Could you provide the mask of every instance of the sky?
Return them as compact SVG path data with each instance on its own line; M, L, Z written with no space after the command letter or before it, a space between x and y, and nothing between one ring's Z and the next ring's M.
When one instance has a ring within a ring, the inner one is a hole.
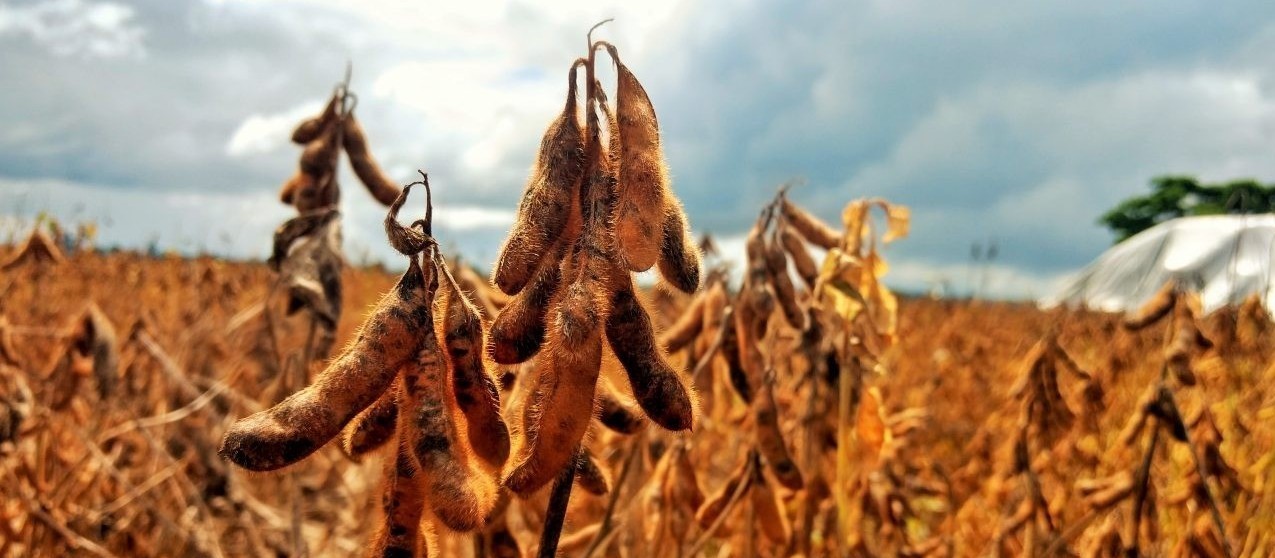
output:
M0 1L0 241L44 211L64 222L97 222L100 244L261 258L269 253L271 231L293 211L277 202L276 191L295 169L299 150L288 138L296 122L318 111L350 60L360 117L374 155L396 181L412 181L418 168L431 173L438 240L484 268L492 263L510 223L544 128L562 107L569 63L584 52L584 33L595 21L613 17L595 36L613 42L654 101L673 183L696 233L711 232L731 258L741 258L743 234L779 184L800 177L790 197L834 224L850 199L875 196L912 207L912 235L887 247L888 282L901 290L967 292L977 282L988 296L1018 298L1044 295L1111 245L1112 235L1095 221L1119 200L1146 192L1152 176L1179 172L1210 180L1275 178L1275 4L1267 0L1215 2L1155 1L735 1L551 2L378 0ZM346 168L341 176L347 257L354 262L398 262L382 235L383 212ZM997 259L975 269L971 246L996 244Z

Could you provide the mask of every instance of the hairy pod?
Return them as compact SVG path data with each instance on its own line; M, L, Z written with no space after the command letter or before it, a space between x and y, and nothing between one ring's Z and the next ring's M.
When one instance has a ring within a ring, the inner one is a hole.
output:
M397 401L398 397L398 389L396 385L388 389L372 404L358 414L343 430L341 444L343 451L352 458L358 458L379 448L395 436L398 413Z
M414 263L392 290L382 297L360 329L355 341L317 376L312 384L271 408L235 422L226 432L218 453L241 467L255 471L274 470L296 462L314 452L330 440L357 414L377 399L388 388L400 366L411 361L420 347L420 331L430 331L433 323L430 307L431 301L420 266Z
M406 558L428 556L426 540L421 531L422 517L425 504L425 497L417 466L410 454L406 439L400 436L396 438L394 451L385 457L384 475L381 505L386 518L372 537L366 557L377 558L392 556Z
M456 400L468 423L468 439L478 457L498 468L508 459L510 448L509 429L501 415L500 396L496 381L483 358L483 322L477 308L461 290L443 262L439 266L447 280L443 282L443 308L441 326L447 363L451 374Z
M1173 309L1178 298L1176 284L1172 281L1168 281L1145 303L1136 311L1126 316L1123 322L1125 328L1131 330L1139 330L1159 321Z
M406 435L412 454L420 466L420 475L428 505L442 524L452 530L464 532L480 528L497 502L498 488L494 479L476 466L471 448L461 436L461 431L456 422L457 406L446 365L436 337L431 327L421 334L421 347L414 361L402 368L404 388L401 393L398 429Z
M521 292L532 278L544 258L552 252L551 247L566 228L584 169L584 137L578 121L576 74L578 61L570 70L566 104L561 114L549 127L543 137L536 164L524 192L513 227L499 254L493 274L493 282L504 292L511 295Z
M604 317L608 312L609 302L606 297L605 260L595 257L582 262L581 270L573 282L566 287L561 300L555 309L554 327L561 333L563 349L571 350L589 342L590 339L599 335Z
M294 130L291 138L294 143L304 145L314 141L322 132L327 125L335 118L337 110L337 105L339 96L334 94L319 115L302 121Z
M596 113L590 109L588 123L594 131L589 140L589 152L598 155L590 160L581 195L580 217L582 221L582 233L576 242L571 257L562 263L564 279L570 277L572 282L566 287L563 297L555 307L554 325L561 334L564 349L573 350L599 334L604 319L608 312L607 287L609 274L621 272L612 270L613 250L613 234L608 225L614 203L614 175L609 166L609 158L602 154Z
M565 251L564 242L560 241L551 249L551 256L543 259L530 284L511 299L494 320L488 335L486 350L496 363L505 365L518 364L526 361L539 352L546 336L548 311L562 283L562 272L559 261Z
M693 341L707 325L704 307L712 291L704 291L695 296L687 307L673 324L660 335L660 344L666 351L673 353L685 347Z
M348 114L344 120L342 143L355 174L375 199L382 204L389 206L398 196L401 190L396 183L388 178L380 166L371 155L368 146L366 136L361 126L353 114Z
M688 387L679 373L673 369L657 345L649 316L637 298L629 274L621 270L617 270L612 289L611 310L606 323L606 335L609 345L626 372L636 400L647 416L658 425L673 432L692 428L696 412L693 390Z
M602 345L600 336L596 335L575 350L566 350L561 347L561 334L554 330L544 353L537 361L536 377L523 413L523 444L519 451L517 463L506 478L505 485L520 495L528 495L554 479L563 468L573 463L576 447L584 436L592 416L594 394L601 366Z
M780 239L784 249L793 263L798 274L808 288L813 288L818 275L818 265L807 250L804 242L800 236L793 230L791 226L786 223L780 226Z
M631 435L639 432L647 425L644 417L629 406L619 401L615 395L606 390L598 390L596 401L596 410L599 421L609 429L620 434Z
M798 301L796 291L788 271L788 261L783 248L778 242L766 242L765 247L765 263L770 281L774 291L782 313L789 325L800 331L804 331L808 327L807 316Z
M619 59L616 51L611 48L610 53L617 66L617 91L616 116L618 123L620 143L619 194L616 210L616 233L621 257L629 270L638 272L650 269L661 255L661 245L666 227L666 206L670 200L668 189L669 179L660 142L657 118L652 104L642 85L633 74Z
M774 396L772 381L763 381L753 404L755 413L758 450L778 481L790 490L800 490L805 486L801 473L789 452L778 423L778 410Z
M610 482L606 475L588 451L582 450L578 457L575 473L575 480L582 489L589 493L600 496L608 493L610 489Z
M659 272L666 282L685 293L693 293L698 289L700 278L700 256L698 248L691 237L687 218L680 202L671 196L665 205L666 212L662 230L662 238L658 263Z
M842 235L836 230L798 205L785 198L781 204L783 214L788 224L808 242L825 249L831 249L840 245Z

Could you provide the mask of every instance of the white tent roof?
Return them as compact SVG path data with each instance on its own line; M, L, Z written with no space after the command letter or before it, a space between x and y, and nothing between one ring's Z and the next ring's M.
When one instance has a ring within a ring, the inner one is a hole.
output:
M1205 313L1241 301L1255 293L1261 296L1268 311L1274 311L1275 285L1272 281L1272 252L1275 248L1275 214L1257 215L1226 215L1177 218L1146 230L1109 249L1053 295L1039 300L1040 304L1047 307L1063 304L1116 312L1137 309L1166 282L1173 279L1200 293Z

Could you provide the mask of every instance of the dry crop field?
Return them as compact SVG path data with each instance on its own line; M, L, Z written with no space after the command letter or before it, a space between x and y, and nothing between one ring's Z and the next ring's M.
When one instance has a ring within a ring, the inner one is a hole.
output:
M491 269L441 254L432 221L429 177L401 187L378 166L353 115L355 96L342 83L323 113L300 124L292 139L304 148L279 197L298 212L275 233L273 257L266 264L59 251L42 232L0 254L0 556L483 556L1270 556L1275 548L1275 368L1270 358L1275 330L1258 300L1204 317L1194 296L1169 285L1131 316L1036 308L1023 304L897 298L885 285L887 245L908 234L909 210L877 199L850 201L835 225L815 219L784 187L761 209L734 275L691 230L665 170L654 106L613 45L590 42L586 55L570 64L564 108L548 127L506 244ZM343 265L336 166L343 151L370 194L388 207L384 229L402 273ZM614 103L593 76L596 58L617 66ZM649 269L659 282L647 287L634 275Z

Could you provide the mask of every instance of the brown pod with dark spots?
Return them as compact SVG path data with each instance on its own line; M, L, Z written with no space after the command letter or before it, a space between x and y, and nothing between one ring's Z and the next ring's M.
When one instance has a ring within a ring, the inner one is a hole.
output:
M705 303L710 295L710 291L705 291L698 294L670 327L660 334L660 345L670 353L680 350L693 342L703 329L710 324L706 324L704 311Z
M390 387L375 402L357 415L345 428L342 434L342 449L349 457L358 458L378 449L395 436L398 412L397 401L398 396L396 387Z
M806 314L798 302L796 291L788 271L788 261L783 248L777 241L765 242L765 264L768 270L768 275L782 313L789 325L800 331L804 331L808 326Z
M645 419L637 412L629 406L619 401L615 395L605 390L598 390L596 405L598 420L609 429L620 434L631 435L640 432L646 425Z
M291 138L294 143L304 145L314 141L322 132L327 125L335 118L337 110L337 105L339 96L334 94L330 99L325 107L319 115L305 120L295 128Z
M550 251L550 256L543 260L532 281L527 287L511 298L509 304L503 307L493 322L488 334L486 351L496 363L504 365L518 364L526 361L537 354L545 340L547 328L547 313L560 287L562 278L559 262L564 251L564 241L559 241Z
M312 384L269 409L236 421L226 432L218 453L241 467L255 471L274 470L296 462L314 452L338 434L351 419L381 396L392 382L399 367L412 360L421 345L419 331L432 329L431 301L420 266L413 263L392 290L382 297L360 329L353 343L318 375Z
M794 229L798 233L810 243L825 249L831 249L840 245L841 239L841 233L791 201L784 199L780 205L785 219Z
M606 323L606 336L609 344L628 376L635 398L646 415L659 426L672 431L688 430L692 427L696 412L693 390L686 385L680 374L673 369L657 345L649 316L637 298L629 274L617 268L612 285L611 310Z
M396 183L388 178L380 166L369 152L366 136L361 126L353 114L349 114L344 118L342 143L355 174L374 198L383 205L390 205L398 196L401 190Z
M403 386L400 397L398 430L407 436L411 454L420 465L420 481L424 487L427 504L442 524L455 531L465 532L480 528L497 502L498 488L495 479L480 468L469 444L460 435L454 418L459 415L448 372L438 341L431 328L423 329L421 347L414 361L402 368Z
M518 293L531 281L543 259L552 252L551 248L566 228L584 170L585 139L578 120L576 70L583 61L578 61L571 66L566 103L561 115L550 125L543 137L537 160L521 200L513 228L501 249L492 276L494 284L504 292L511 295Z
M576 464L575 479L579 486L588 493L601 496L608 493L610 489L610 482L606 475L588 451L581 450Z
M701 266L698 246L693 242L685 213L680 202L670 196L666 204L666 213L662 233L658 263L659 272L666 282L685 293L694 293L699 287Z
M373 535L366 554L367 558L398 557L423 557L428 555L426 539L421 531L422 518L425 504L424 490L420 482L417 466L403 437L395 437L395 451L386 456L381 501L385 519Z
M445 344L445 353L457 402L468 423L468 439L478 457L498 468L503 466L510 453L510 437L508 427L501 415L500 396L496 381L483 358L483 321L477 308L461 290L444 262L437 264L446 281L441 281L443 309L440 332Z
M666 228L666 206L671 200L668 191L669 178L660 142L658 123L653 105L643 87L634 75L620 60L616 49L608 45L609 52L617 67L616 117L618 122L620 146L619 193L616 211L616 234L621 258L629 270L638 272L650 269L661 255L661 244Z
M518 461L503 483L517 494L526 495L539 489L554 479L564 468L573 462L575 449L584 436L592 416L594 394L601 367L602 348L600 336L595 335L576 350L569 351L561 348L561 335L556 331L549 337L547 350L537 361L535 382L531 387L530 396L524 407L523 420L523 443L518 453Z
M783 247L792 261L797 272L808 288L813 288L818 275L818 266L807 250L804 242L798 234L788 224L782 224L780 228L780 237Z
M790 490L801 490L804 486L803 478L787 447L778 423L778 410L774 396L772 383L764 380L753 404L756 423L757 442L760 453L778 481Z

